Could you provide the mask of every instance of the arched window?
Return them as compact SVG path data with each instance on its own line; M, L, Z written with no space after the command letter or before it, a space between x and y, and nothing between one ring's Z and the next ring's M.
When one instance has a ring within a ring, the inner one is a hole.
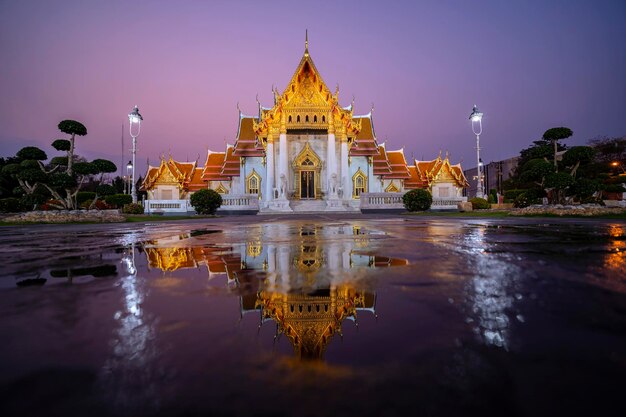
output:
M326 122L325 117L323 114L322 118L322 122L325 123Z
M314 115L314 120L313 118L314 123L317 123L317 115Z
M309 117L307 114L305 117L305 122L309 123L307 122L309 122Z
M246 178L246 192L249 194L259 194L260 196L260 187L261 179L258 173L253 169L252 173Z
M289 123L293 122L292 121L292 116L290 115L288 119Z
M300 115L297 115L297 122L300 123Z
M352 178L353 182L353 199L359 199L361 194L367 192L367 179L366 175L362 172L360 168L359 168Z

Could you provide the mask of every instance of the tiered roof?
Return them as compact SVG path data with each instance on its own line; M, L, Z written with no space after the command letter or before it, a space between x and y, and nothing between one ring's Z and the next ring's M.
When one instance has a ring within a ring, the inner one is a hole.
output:
M349 154L351 156L374 156L379 153L372 121L371 112L367 115L354 117L353 119L360 121L361 129L357 134L355 140L350 149Z
M389 165L391 169L391 173L384 175L384 178L391 179L405 179L410 178L410 174L407 165L403 149L395 151L387 151L387 158Z
M378 146L378 152L373 158L373 171L374 175L378 175L383 176L391 173L391 167L390 167L385 147L385 143Z
M226 181L230 180L230 177L221 174L223 168L225 157L225 152L217 152L207 151L207 158L204 169L202 175L202 181Z
M254 117L244 116L240 111L239 119L239 123L237 137L234 148L233 155L239 157L263 157L265 154L264 147L260 144L254 131L253 125L256 120Z
M227 148L224 161L221 172L221 175L229 177L238 176L240 175L240 158L234 155L234 147L231 145L227 145Z
M166 160L163 156L159 167L149 166L146 176L142 184L141 189L151 189L157 181L175 184L177 184L181 190L190 191L194 191L202 188L206 188L206 184L202 180L202 173L203 169L197 166L197 162L182 162L174 161L171 156Z

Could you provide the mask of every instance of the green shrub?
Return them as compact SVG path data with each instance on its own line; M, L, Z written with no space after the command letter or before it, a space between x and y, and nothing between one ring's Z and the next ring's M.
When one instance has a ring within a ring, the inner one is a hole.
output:
M214 214L217 209L221 206L222 202L222 198L220 194L213 190L208 189L204 189L194 193L190 198L190 202L193 207L198 214Z
M519 189L512 189L510 190L504 191L504 202L506 203L510 203L514 201L517 197L518 196L526 191L527 190Z
M539 197L537 197L537 190L527 190L527 191L518 195L514 201L514 207L518 208L522 208L527 207L533 204L539 204L540 202Z
M22 211L22 206L19 198L10 197L8 198L0 199L0 212L6 213L10 213Z
M126 214L142 214L144 213L144 209L142 205L137 203L131 203L123 206L122 212Z
M429 210L432 204L432 195L427 190L419 189L415 189L409 191L403 195L403 202L405 207L409 212L420 211L424 211Z
M91 201L90 202L95 198L96 194L95 192L78 192L76 196L77 203L80 207L81 206L87 201Z
M482 198L476 197L469 200L472 204L472 208L475 210L480 209L489 209L490 205L488 201Z
M111 206L115 206L119 208L132 203L132 196L127 194L115 194L111 195L106 195L105 200L106 204Z

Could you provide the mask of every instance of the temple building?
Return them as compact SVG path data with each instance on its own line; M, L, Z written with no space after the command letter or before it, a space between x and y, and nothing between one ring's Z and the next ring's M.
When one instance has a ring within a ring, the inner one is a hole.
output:
M313 211L356 211L371 208L402 208L401 197L404 192L417 188L427 189L433 194L434 206L456 207L456 203L464 200L462 191L468 184L460 165L451 165L448 156L429 161L407 161L403 149L389 150L377 140L372 111L364 115L354 115L354 103L343 107L339 102L339 88L332 92L324 82L309 53L307 38L303 55L291 79L282 93L275 89L272 107L266 107L258 103L257 115L245 115L239 110L237 134L233 145L227 145L223 152L208 151L204 167L163 159L158 167L150 166L142 187L148 192L147 212L172 205L171 199L181 201L181 210L186 207L184 200L197 189L210 188L222 194L224 201L222 209L235 210L253 209L270 212Z

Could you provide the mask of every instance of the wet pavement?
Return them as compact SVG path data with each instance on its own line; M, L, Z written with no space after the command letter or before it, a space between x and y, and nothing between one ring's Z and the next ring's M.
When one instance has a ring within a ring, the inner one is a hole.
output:
M625 222L572 219L491 219L430 217L321 215L317 216L254 216L140 224L78 225L48 225L0 228L0 415L89 415L102 416L281 415L316 416L337 415L485 415L512 416L585 415L591 416L624 415L623 387L626 374L626 230Z

